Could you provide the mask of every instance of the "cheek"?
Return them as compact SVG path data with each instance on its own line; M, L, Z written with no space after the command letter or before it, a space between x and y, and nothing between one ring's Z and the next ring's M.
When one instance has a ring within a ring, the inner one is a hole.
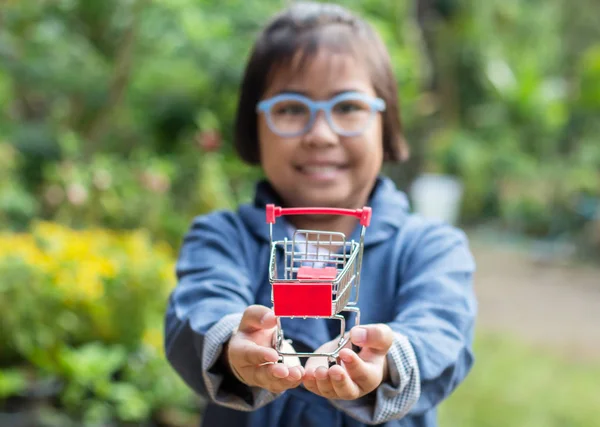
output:
M288 143L290 141L282 141L280 137L275 134L271 131L263 118L260 118L258 125L258 140L260 152L260 159L261 167L269 177L281 176L283 174L285 161L291 157L290 151L292 144Z
M351 145L354 147L353 152L353 156L356 161L362 164L365 169L369 167L373 169L380 167L383 159L383 134L381 120L377 120L365 133L360 140Z
M383 127L382 123L381 116L378 116L375 124L372 128L371 145L370 149L372 150L373 161L375 162L377 168L380 169L384 155L383 142Z
M274 154L276 141L277 136L272 133L268 127L265 120L261 117L258 124L258 143L260 151L260 155L261 163L263 169L268 169L273 161Z

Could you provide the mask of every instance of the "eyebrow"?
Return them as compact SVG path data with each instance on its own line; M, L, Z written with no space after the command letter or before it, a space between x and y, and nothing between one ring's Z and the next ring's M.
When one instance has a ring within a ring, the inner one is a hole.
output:
M284 89L279 91L278 91L273 95L286 94L295 94L310 97L307 91L295 90ZM358 89L343 89L341 90L335 91L328 94L329 97L333 97L342 94L352 92L361 92L362 94L362 91Z

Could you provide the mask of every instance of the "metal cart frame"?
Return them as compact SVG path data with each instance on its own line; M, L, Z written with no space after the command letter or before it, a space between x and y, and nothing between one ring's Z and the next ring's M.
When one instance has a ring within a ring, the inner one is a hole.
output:
M356 306L358 301L365 232L371 221L371 207L365 207L356 210L333 208L282 208L269 203L266 207L266 221L269 225L270 240L269 280L271 287L271 300L277 321L277 326L273 341L273 346L279 354L281 363L284 356L311 357L327 357L330 366L336 363L340 350L345 347L350 338L345 335L346 321L341 312L356 312L355 324L360 325L360 309ZM314 353L305 352L291 353L282 351L281 346L285 337L280 322L282 317L295 318L327 318L340 320L340 337L337 348L330 352ZM359 243L353 240L347 241L344 233L312 230L296 230L291 240L287 238L273 242L273 225L278 217L284 215L344 215L357 217L362 225ZM284 259L284 273L278 277L277 264L282 252ZM354 290L354 298L350 297Z

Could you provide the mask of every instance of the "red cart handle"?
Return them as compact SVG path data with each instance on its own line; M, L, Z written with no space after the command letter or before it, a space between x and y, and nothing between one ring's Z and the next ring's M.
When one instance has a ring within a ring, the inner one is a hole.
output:
M316 214L333 215L344 215L358 217L362 226L368 227L370 224L371 216L372 212L370 207L364 207L361 209L351 210L353 209L331 208L318 208L314 207L308 208L282 208L269 203L266 207L266 222L270 224L274 224L277 217L285 215L312 215Z

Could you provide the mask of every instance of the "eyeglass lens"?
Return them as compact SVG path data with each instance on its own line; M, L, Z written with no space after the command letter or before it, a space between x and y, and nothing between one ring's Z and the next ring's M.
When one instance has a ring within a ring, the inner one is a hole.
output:
M281 100L273 105L269 112L272 124L277 132L294 134L307 130L311 120L311 112L309 107L306 103L296 100ZM361 131L367 126L372 113L371 107L365 102L361 100L343 100L333 105L330 112L331 124L336 131L348 132L348 133Z

